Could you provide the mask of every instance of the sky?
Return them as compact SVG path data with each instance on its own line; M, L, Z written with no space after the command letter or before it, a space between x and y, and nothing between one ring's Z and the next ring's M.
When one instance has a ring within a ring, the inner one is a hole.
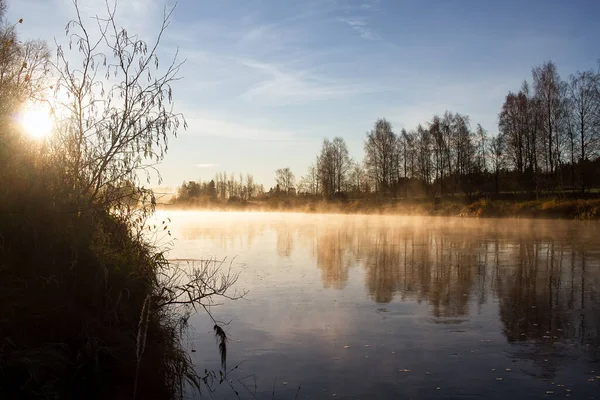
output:
M289 166L299 180L319 152L323 139L341 136L346 140L352 158L362 161L364 137L378 118L387 118L396 130L414 128L446 110L469 115L473 130L478 122L491 134L497 133L497 116L508 90L517 91L524 79L531 80L531 68L552 59L564 79L578 70L596 69L600 53L600 2L596 0L508 0L504 1L434 0L179 0L159 54L165 64L178 48L180 57L186 61L181 71L182 79L173 86L176 109L184 113L190 127L169 141L169 152L159 167L163 187L174 187L187 180L208 180L218 171L250 173L268 188L274 185L274 170ZM75 15L71 0L8 0L8 21L25 20L18 30L22 39L41 38L53 45L67 43L64 26ZM151 41L155 36L165 7L175 4L169 0L118 0L117 23ZM91 23L91 15L103 13L102 0L78 0Z

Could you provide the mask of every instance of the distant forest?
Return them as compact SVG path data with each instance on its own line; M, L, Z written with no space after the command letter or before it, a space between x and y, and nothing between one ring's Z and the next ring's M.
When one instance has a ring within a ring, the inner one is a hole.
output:
M550 61L532 69L532 82L524 81L519 91L507 94L498 116L498 134L490 135L479 123L473 127L468 115L447 111L418 126L413 130L396 132L386 119L379 119L365 136L363 162L358 162L351 158L343 138L324 139L320 152L299 180L288 167L275 170L276 185L266 192L263 186L255 183L252 175L219 173L209 182L185 182L178 188L177 201L237 201L258 200L274 196L303 196L323 199L376 197L385 198L440 197L456 195L497 195L515 193L534 195L563 192L576 192L581 196L600 187L600 71L588 70L570 75L567 80L561 79L554 63Z

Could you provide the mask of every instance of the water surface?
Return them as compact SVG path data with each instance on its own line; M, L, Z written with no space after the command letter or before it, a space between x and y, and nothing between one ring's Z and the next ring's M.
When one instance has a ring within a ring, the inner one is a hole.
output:
M241 275L236 288L249 290L244 300L224 303L213 309L215 316L229 324L228 370L239 364L228 376L232 385L218 385L213 398L239 398L390 399L481 398L489 399L563 397L600 398L600 231L596 223L516 220L488 220L366 216L315 215L284 213L225 213L160 211L159 218L171 217L170 230L176 239L169 258L180 259L227 258ZM220 368L210 319L203 314L193 318L188 346L199 370Z

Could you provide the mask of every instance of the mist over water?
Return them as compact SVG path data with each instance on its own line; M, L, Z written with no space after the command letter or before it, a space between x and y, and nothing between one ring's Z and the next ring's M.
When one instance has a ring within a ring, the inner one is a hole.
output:
M560 221L495 220L276 213L220 213L181 211L159 211L158 219L171 218L170 230L176 239L169 257L173 259L227 258L235 271L242 273L236 287L250 291L242 301L226 302L212 310L221 321L232 321L226 328L230 337L228 367L244 362L228 376L241 398L272 398L293 399L300 385L299 398L495 398L592 397L600 392L600 244L598 224ZM193 326L188 345L199 369L218 369L220 360L212 334L212 322L203 314L190 320ZM220 385L214 395L218 398L236 398L230 386Z

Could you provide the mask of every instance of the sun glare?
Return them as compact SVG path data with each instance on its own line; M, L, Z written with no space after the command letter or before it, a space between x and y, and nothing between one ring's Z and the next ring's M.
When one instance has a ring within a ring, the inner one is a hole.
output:
M53 127L53 120L49 111L43 108L31 108L21 113L20 118L20 124L27 135L33 138L40 139L49 135Z

